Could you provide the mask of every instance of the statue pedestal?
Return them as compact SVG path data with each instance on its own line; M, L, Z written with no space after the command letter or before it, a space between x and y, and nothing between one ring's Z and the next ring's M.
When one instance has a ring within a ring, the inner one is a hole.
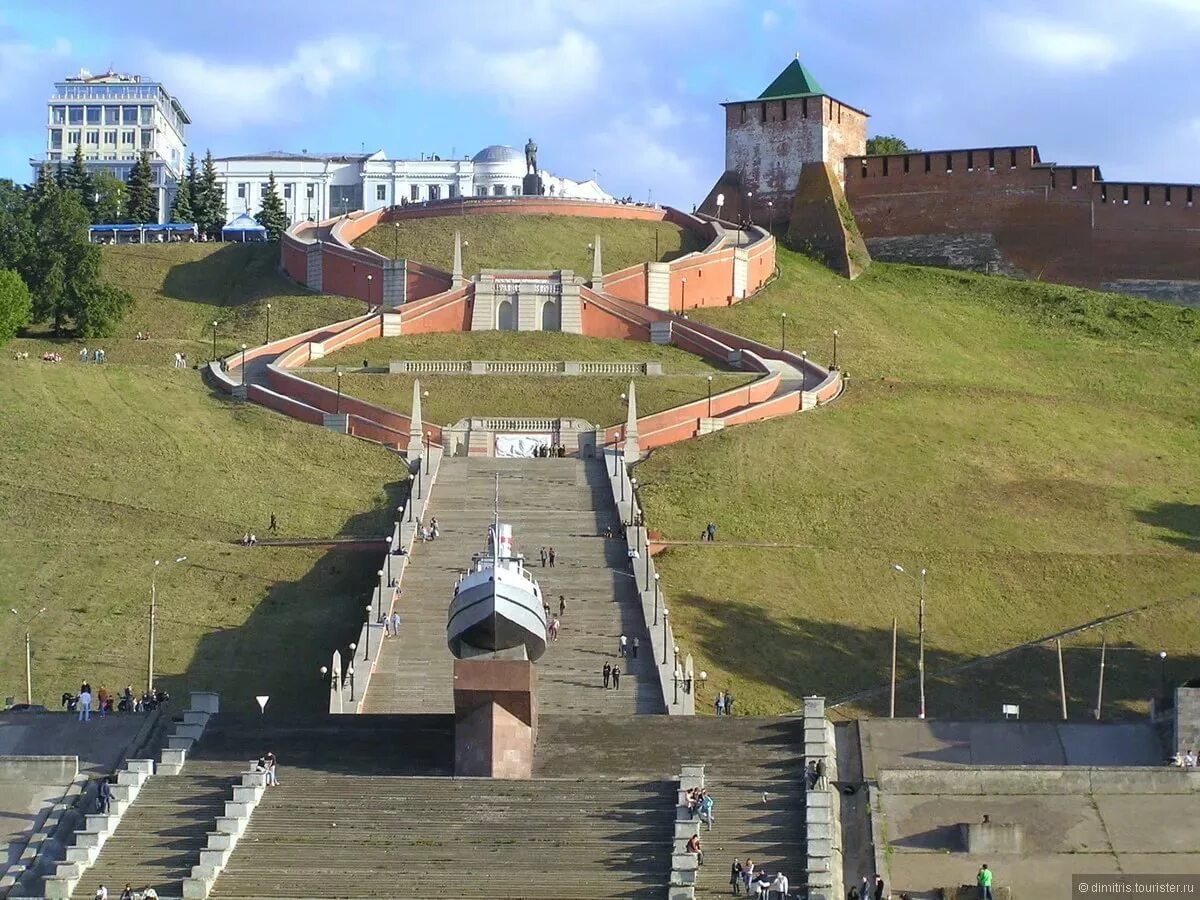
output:
M459 777L488 777L512 779L531 778L537 727L536 680L532 663L526 660L503 659L490 655L454 661L455 739L455 775Z
M540 176L535 174L526 174L523 179L522 192L524 196L541 196L544 192L544 185Z

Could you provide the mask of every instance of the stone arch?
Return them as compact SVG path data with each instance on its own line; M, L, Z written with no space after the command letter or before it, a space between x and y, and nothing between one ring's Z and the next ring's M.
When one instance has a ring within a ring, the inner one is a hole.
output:
M504 331L514 331L517 329L515 304L512 299L506 298L499 303L497 310L497 329Z
M552 298L546 300L542 305L540 317L542 331L561 331L561 305L556 299Z

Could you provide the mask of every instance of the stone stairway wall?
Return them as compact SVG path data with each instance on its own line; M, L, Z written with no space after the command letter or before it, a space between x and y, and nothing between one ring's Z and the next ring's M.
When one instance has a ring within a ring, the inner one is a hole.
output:
M404 576L403 592L396 607L402 617L401 635L384 641L364 707L365 713L451 712L453 708L452 657L445 644L446 612L458 573L469 565L472 554L485 549L487 527L493 519L494 474L499 473L501 521L513 525L515 546L525 557L556 615L560 593L567 599L559 639L536 664L540 711L614 714L663 711L661 691L648 658L621 660L623 675L620 691L604 691L600 674L606 658L616 663L619 634L638 638L644 655L649 649L649 638L641 614L624 541L600 537L606 524L619 525L608 495L600 460L447 458L443 459L428 514L438 518L441 537L436 541L416 544ZM555 547L557 566L541 568L539 556L541 546Z

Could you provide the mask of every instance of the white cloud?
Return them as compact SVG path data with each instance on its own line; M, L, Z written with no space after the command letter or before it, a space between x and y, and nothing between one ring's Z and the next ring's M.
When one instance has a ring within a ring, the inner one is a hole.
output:
M623 192L631 193L637 200L646 200L648 190L652 189L655 199L683 205L684 199L697 196L709 173L701 171L701 161L679 150L682 142L669 136L660 139L649 132L646 122L622 117L613 120L602 130L587 137L583 142L600 172L618 173Z
M685 117L666 103L656 103L648 106L646 110L647 123L651 128L660 129L675 127L683 123Z
M780 17L775 11L768 9L763 12L761 16L761 25L764 30L771 31L775 29L780 24Z
M596 43L579 31L569 30L559 35L555 43L532 47L514 47L502 51L489 44L456 43L441 58L441 64L423 69L431 84L448 85L460 91L482 91L495 95L510 111L533 104L544 110L565 107L595 91L600 86L603 64L601 51Z
M44 47L18 40L0 41L0 99L23 98L31 91L37 91L39 98L50 89L42 77L43 70L52 63L58 65L71 54L71 45L67 40L60 38L51 45Z
M1042 16L1022 16L998 14L988 17L984 22L991 38L1001 50L1047 68L1088 72L1103 71L1128 57L1132 48L1108 33L1082 25L1054 22Z
M295 119L303 115L308 100L326 96L342 83L359 81L372 74L377 47L356 37L333 36L319 41L297 45L289 58L276 63L231 62L187 53L174 53L151 49L145 56L147 70L162 74L194 119L216 130L230 130L250 124Z

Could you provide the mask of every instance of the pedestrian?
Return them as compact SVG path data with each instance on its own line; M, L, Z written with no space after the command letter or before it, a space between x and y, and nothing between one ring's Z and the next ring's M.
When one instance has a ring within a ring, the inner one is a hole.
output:
M107 815L110 811L112 793L108 778L101 779L98 789L97 806L99 813Z
M742 866L740 861L736 858L732 861L729 884L731 885L733 895L738 895L742 879Z
M716 527L714 523L710 522L706 528L707 540L711 542L715 541Z
M272 512L270 515L269 529L268 527L269 532L274 533L278 532L278 527L276 514Z
M101 718L105 718L107 714L107 706L109 698L109 694L106 687L102 685L98 691L96 697L98 704L98 710Z
M551 546L548 550L548 559L550 567L555 567L556 553L555 549Z
M89 686L85 683L79 694L79 706L78 721L85 722L90 721L90 716L92 696Z
M382 614L380 617L380 622L384 629L384 633L385 637L391 637L391 622L390 617L386 614Z
M686 852L696 854L697 858L697 866L703 866L703 853L700 840L698 834L693 834L689 839L686 845Z
M746 895L750 894L750 884L753 879L755 867L752 858L747 858L742 868L743 883Z
M980 869L977 875L977 883L980 900L992 900L992 873L987 864L983 864Z
M633 637L630 652L630 657L637 660L640 641L638 635Z
M817 760L816 771L816 788L823 790L828 790L828 785L826 770L826 764L824 758ZM864 875L864 884L866 880Z
M85 346L80 350L79 357L79 361L86 363L88 360L88 350Z
M713 814L714 801L711 794L705 792L699 806L699 811L701 819L707 824L707 830L711 832L714 819Z
M847 900L860 900L858 888L856 886L852 886L849 890L847 894Z
M733 707L734 699L731 691L725 690L725 715L733 715Z
M881 875L876 874L873 895L874 900L883 900L885 893L885 884Z
M869 900L870 896L870 884L865 874L861 879L859 890L859 895L862 900Z
M725 710L724 692L719 692L714 700L714 705L715 715L719 717L724 714Z
M544 546L540 548L540 556L541 566L545 568L547 561L547 554L546 549Z
M560 625L559 620L556 616L552 620L549 626L548 631L551 638L552 642L557 642L558 638L558 633Z
M121 894L119 900L135 900L131 883L127 882L124 889Z
M565 613L565 596L560 594L559 601L559 617L563 616Z
M787 876L780 870L770 886L770 890L785 900L787 898L790 886Z
M279 782L277 776L277 760L273 752L268 751L263 759L264 763L264 767L267 777L266 781L269 786L278 786Z
M623 633L619 636L618 649L619 658L625 658L627 654L627 636Z
M108 900L108 891L105 885L101 884L96 891L94 895L94 900Z
M621 674L621 669L619 664L615 664L612 669L612 674L613 690L619 690L619 685Z
M392 630L393 636L399 636L399 632L401 620L398 612L394 612L391 617L392 623Z
M609 689L610 685L612 671L612 667L609 661L606 661L602 670L603 683L605 690Z

